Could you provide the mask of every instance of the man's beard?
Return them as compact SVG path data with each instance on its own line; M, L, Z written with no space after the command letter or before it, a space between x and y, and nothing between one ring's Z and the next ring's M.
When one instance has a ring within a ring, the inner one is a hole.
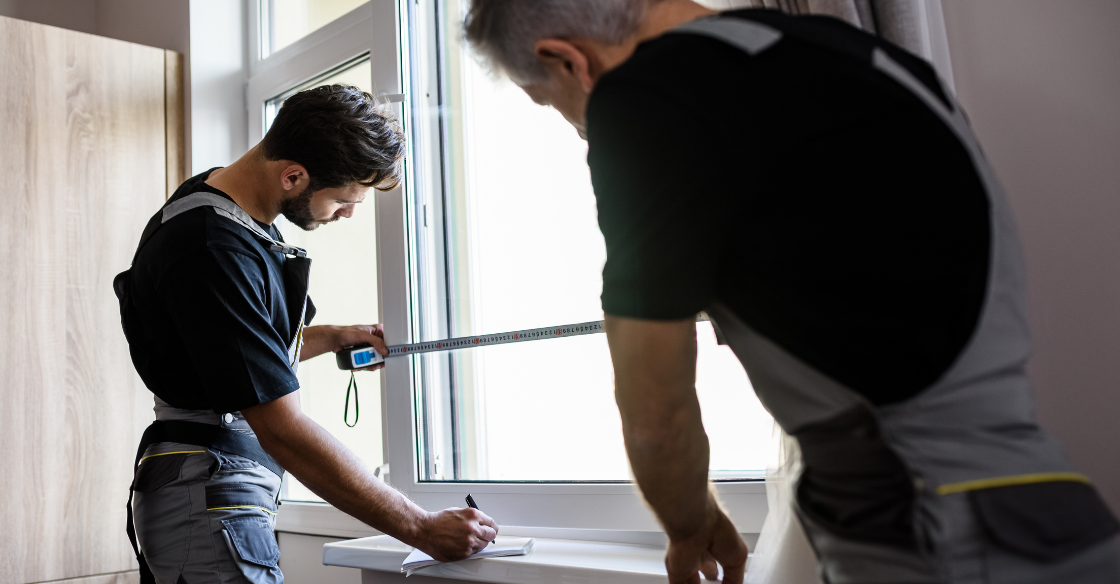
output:
M281 214L290 222L305 231L311 231L326 223L332 222L338 218L337 216L325 221L317 219L312 212L311 204L313 192L310 186L295 197L282 200L280 208Z

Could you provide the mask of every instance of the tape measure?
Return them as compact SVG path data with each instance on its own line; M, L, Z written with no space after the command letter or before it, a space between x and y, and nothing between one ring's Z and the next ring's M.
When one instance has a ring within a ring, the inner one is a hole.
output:
M362 345L344 349L336 352L336 363L341 370L353 370L372 366L383 362L387 358L468 348L489 346L600 333L605 332L603 320L516 331L496 334L462 337L426 342L387 346L388 354L383 356L370 345ZM702 312L697 317L697 322L710 320L706 313Z
M434 341L388 346L388 354L383 356L370 345L358 346L344 349L336 353L336 363L341 370L352 370L368 367L381 363L387 358L468 348L498 345L546 339L577 336L604 332L604 320L581 323L522 330L496 334L453 338Z

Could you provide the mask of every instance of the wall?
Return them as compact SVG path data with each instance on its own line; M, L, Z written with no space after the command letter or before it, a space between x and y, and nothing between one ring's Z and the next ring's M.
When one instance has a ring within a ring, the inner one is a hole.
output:
M212 167L228 165L248 149L245 96L245 84L248 74L248 46L245 24L248 12L248 0L0 0L0 15L175 51L184 55L186 80L184 121L188 130L185 140L187 171L192 175Z
M177 53L0 16L0 171L6 185L0 192L0 237L7 252L0 261L0 306L0 329L6 333L0 356L0 445L0 490L7 498L0 511L0 582L39 582L101 574L105 582L127 578L136 561L123 531L125 520L124 502L131 478L131 464L141 432L153 417L151 398L132 366L120 324L119 307L111 286L114 275L128 265L146 220L166 196L169 130L181 127L166 114L168 63L178 63Z
M282 552L280 566L287 584L361 584L361 572L356 569L322 565L323 545L351 538L336 538L281 532L277 532L278 540Z
M248 148L248 129L245 90L248 77L247 0L190 0L190 39L193 65L190 71L191 105L191 134L189 174L193 175L216 166L226 166L242 155Z
M190 55L189 0L0 0L0 15L57 27L175 51L183 54L185 63L184 79L190 79L191 59ZM187 128L191 127L190 108L191 86L185 86L184 119ZM189 170L191 137L189 131L184 139Z
M1120 442L1120 267L1120 56L1120 3L1113 0L984 0L942 0L958 95L994 168L1007 189L1023 237L1028 273L1028 306L1035 344L1030 370L1039 398L1039 415L1043 425L1063 441L1077 466L1092 477L1115 511L1120 512L1120 466L1115 449Z

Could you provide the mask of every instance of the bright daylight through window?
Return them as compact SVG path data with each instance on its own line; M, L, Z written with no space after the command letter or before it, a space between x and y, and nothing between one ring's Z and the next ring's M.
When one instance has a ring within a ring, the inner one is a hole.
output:
M306 249L313 263L309 293L318 310L313 324L371 324L379 322L377 292L375 220L374 206L371 201L359 205L352 217L309 232L303 231L280 217L277 224L287 241ZM329 355L302 362L298 371L302 407L305 413L328 430L361 458L368 467L375 468L383 464L380 400L380 374L360 372L357 377L361 399L359 423L352 428L343 423L344 402L350 374L338 369L333 359ZM327 84L349 84L369 91L371 75L369 59L362 59L269 101L265 109L267 129L285 98L299 90ZM287 473L284 498L289 500L322 501L318 497ZM351 401L350 409L351 423L356 412Z
M364 0L262 0L260 6L262 39L261 46L261 57L266 57L292 44L363 4Z
M417 245L416 290L421 313L446 313L445 326L420 326L425 341L445 334L467 336L603 319L599 300L605 251L586 162L587 145L556 111L535 105L518 87L483 71L459 41L460 2L440 3L442 34L428 51L438 56L439 85L442 91L438 134L414 132L417 140L438 139L442 175L421 203L442 206L442 214L424 210L417 224L433 226L437 215L444 218L445 246ZM605 335L585 336L457 351L449 357L423 356L421 418L421 480L516 481L629 481L619 417L613 398L613 375ZM773 453L772 420L755 397L741 365L727 347L717 345L710 323L699 323L697 387L711 444L712 478L758 478ZM424 63L413 59L414 80L425 80ZM436 152L414 144L414 153ZM413 90L430 93L413 82Z
M402 29L406 103L398 107L411 143L405 185L409 274L380 274L381 285L408 278L412 342L601 320L600 296L605 251L586 162L587 146L556 111L535 105L519 88L484 71L460 43L461 3L437 2L435 13L408 1L401 4L409 20ZM418 481L484 481L517 482L629 481L630 477L613 390L613 375L605 335L592 335L411 356ZM698 323L698 391L711 447L712 479L759 478L776 453L772 420L756 399L741 365L727 347L717 345L710 323ZM319 311L314 324L379 323L376 228L373 198L349 218L308 234L282 222L281 229L290 242L306 248L314 262L310 293ZM303 409L374 468L384 463L379 374L359 374L361 417L355 428L345 426L342 416L349 373L339 371L330 357L303 362L299 372ZM356 2L261 0L262 55L308 34L355 7ZM345 83L371 90L371 62L365 57L342 64L263 103L265 130L286 98L298 90L328 83ZM316 496L289 477L284 498L317 502Z

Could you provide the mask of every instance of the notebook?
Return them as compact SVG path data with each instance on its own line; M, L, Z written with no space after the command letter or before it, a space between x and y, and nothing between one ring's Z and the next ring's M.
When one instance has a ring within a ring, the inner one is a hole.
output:
M492 557L527 555L531 552L535 542L534 538L522 538L503 536L499 536L500 544L492 543L482 550L460 561L467 561ZM400 570L407 576L420 569L443 563L433 559L432 557L418 549L414 549L404 561Z

